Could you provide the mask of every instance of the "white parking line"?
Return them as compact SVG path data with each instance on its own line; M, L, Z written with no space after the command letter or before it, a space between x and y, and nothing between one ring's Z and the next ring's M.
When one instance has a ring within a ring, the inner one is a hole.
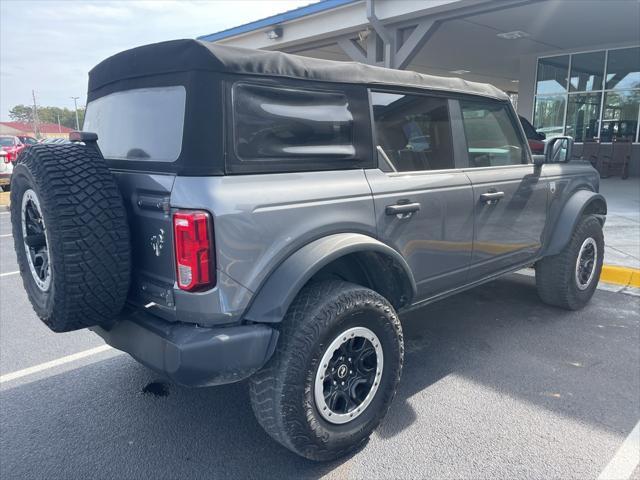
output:
M607 465L598 478L598 480L624 480L629 479L636 469L640 464L640 420L624 441L612 459Z
M2 234L1 236L0 234L0 238L9 237L13 236L11 235L13 234Z
M9 212L0 212L0 215L8 215L11 213Z
M103 345L94 348L66 356L28 368L20 370L0 376L0 384L14 380L62 365L107 351L113 349L108 345Z
M0 277L3 277L18 274L21 272L17 271L11 271L13 272L0 273Z

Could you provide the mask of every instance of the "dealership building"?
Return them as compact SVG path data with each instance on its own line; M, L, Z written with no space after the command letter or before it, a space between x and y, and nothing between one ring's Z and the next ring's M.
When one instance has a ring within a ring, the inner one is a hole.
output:
M454 76L495 85L509 94L518 112L549 138L555 135L572 135L577 143L576 151L579 155L585 142L597 142L596 155L609 156L617 142L631 142L630 172L632 176L640 176L640 0L324 0L313 4L223 31L201 36L201 40L242 47L276 50L312 57L343 61L355 61L443 76Z

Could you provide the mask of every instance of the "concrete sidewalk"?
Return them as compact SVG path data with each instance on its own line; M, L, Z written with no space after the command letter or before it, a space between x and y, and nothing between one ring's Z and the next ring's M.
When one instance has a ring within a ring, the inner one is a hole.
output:
M640 269L640 178L631 178L624 180L613 178L601 180L600 191L607 200L608 212L604 230L606 246L604 264Z

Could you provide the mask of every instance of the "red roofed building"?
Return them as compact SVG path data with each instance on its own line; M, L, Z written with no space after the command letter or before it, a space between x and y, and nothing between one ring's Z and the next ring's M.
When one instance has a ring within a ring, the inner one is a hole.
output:
M0 122L0 135L25 135L35 137L35 133L33 130L33 124L22 122ZM39 129L40 137L55 138L68 138L68 134L74 130L70 128L56 124L50 123L39 123Z

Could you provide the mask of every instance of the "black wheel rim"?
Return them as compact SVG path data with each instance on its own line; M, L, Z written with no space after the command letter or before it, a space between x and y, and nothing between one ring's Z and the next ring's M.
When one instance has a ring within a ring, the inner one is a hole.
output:
M585 239L581 246L576 263L576 267L575 276L577 285L580 290L584 290L588 288L594 278L598 259L598 251L596 241L590 237Z
M21 208L21 218L23 239L27 261L32 278L40 290L45 291L49 289L51 281L51 276L50 257L47 238L47 233L45 224L38 198L33 190L27 189L23 196Z
M367 408L374 396L379 386L383 364L383 353L378 337L369 329L362 327L356 327L345 331L336 337L326 349L318 369L314 391L316 405L321 415L329 422L339 424L346 423L356 418Z

